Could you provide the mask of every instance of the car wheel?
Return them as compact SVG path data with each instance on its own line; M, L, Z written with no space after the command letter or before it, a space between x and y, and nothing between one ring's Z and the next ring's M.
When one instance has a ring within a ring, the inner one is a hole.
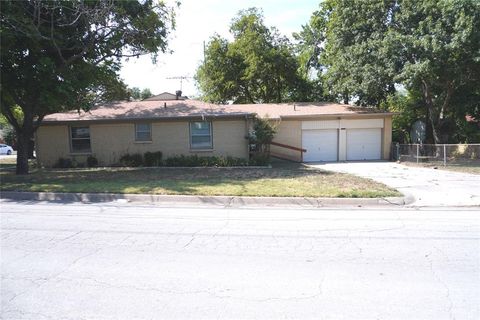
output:
M9 149L7 152L7 155L11 155L12 153L11 149L10 151Z

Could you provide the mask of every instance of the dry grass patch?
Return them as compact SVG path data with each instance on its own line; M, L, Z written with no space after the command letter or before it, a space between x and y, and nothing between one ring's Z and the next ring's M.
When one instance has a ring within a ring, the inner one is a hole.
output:
M398 192L374 181L340 173L333 173L296 164L282 163L272 168L255 169L251 168L158 168L154 169L130 168L112 168L48 170L35 170L28 176L17 176L11 172L1 172L1 190L32 191L61 192L84 192L109 193L211 195L254 196L330 197L376 197L399 196Z

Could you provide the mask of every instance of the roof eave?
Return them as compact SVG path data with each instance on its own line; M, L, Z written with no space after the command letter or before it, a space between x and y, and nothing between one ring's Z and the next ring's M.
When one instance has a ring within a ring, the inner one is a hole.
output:
M381 117L397 115L400 113L385 112L387 113L354 113L348 114L344 113L326 114L310 114L294 115L290 115L280 116L279 119L285 119L285 120L289 119L310 118L316 118L339 117L343 118L362 117L373 117L371 116L380 117Z
M139 117L117 118L108 118L86 119L53 120L43 120L41 125L59 125L75 123L113 123L132 122L153 121L151 122L160 121L180 121L184 120L191 121L189 120L216 119L225 119L250 118L255 115L252 113L241 113L237 114L226 114L219 115L211 114L191 115L187 116L165 117Z

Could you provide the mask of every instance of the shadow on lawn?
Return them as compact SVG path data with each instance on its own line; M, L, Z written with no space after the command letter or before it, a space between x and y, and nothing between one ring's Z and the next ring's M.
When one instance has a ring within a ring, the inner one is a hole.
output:
M234 189L236 193L246 193L246 185L254 181L264 179L292 179L310 176L330 176L334 173L308 167L301 164L283 161L275 161L270 168L139 168L51 169L33 170L30 175L18 176L10 172L1 172L2 190L7 191L53 192L70 193L57 198L53 195L38 200L61 202L99 202L103 201L109 202L120 198L109 194L127 193L156 195L160 194L189 195L199 194L198 188L219 188L223 190L222 186ZM221 194L221 191L210 191L212 195ZM84 193L80 195L74 193Z

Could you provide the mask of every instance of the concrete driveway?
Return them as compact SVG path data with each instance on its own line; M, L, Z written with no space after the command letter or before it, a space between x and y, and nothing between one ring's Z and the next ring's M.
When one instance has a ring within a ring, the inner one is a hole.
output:
M385 184L398 190L407 196L413 197L416 200L410 205L417 206L480 206L480 175L477 175L425 168L411 167L391 162L350 162L346 163L326 163L308 164L314 167L326 170L347 173L371 179Z
M16 151L14 151L14 154L10 155L0 155L0 160L9 159L16 159L17 155L16 157Z

